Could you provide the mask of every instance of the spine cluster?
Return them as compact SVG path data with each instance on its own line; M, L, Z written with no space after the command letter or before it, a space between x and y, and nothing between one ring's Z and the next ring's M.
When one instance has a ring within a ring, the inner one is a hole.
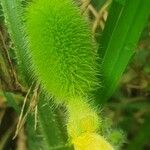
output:
M95 109L88 101L91 96L92 91L96 88L97 84L97 74L98 76L97 62L96 45L92 37L89 24L81 14L79 9L76 5L72 0L34 0L33 2L29 3L26 12L26 32L28 37L28 41L30 60L32 63L31 69L34 73L34 77L40 82L42 86L55 101L57 103L64 103L68 110L68 120L67 127L68 133L72 143L74 144L75 150L113 150L113 147L107 141L103 136L99 135L101 121Z

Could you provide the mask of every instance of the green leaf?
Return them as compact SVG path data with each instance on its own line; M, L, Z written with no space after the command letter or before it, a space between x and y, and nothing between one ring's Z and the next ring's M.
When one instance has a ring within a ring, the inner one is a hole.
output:
M67 133L65 129L64 122L63 122L60 120L59 120L58 116L61 116L56 111L56 107L54 110L54 105L50 99L48 97L41 95L39 99L38 106L38 126L36 132L34 129L34 123L35 125L34 117L30 115L28 119L27 128L28 138L28 142L29 150L35 150L39 148L42 150L72 150L72 147L69 145L67 140L68 138L66 134Z
M16 50L17 51L15 51L18 58L18 63L20 68L19 69L22 74L27 74L26 75L26 77L27 79L29 74L26 68L28 68L29 65L30 67L29 60L28 62L24 59L28 56L27 53L27 41L25 37L25 33L23 29L23 8L21 4L21 0L2 0L0 1L1 3L4 14L5 20L6 26L7 24L8 31L10 35L12 40L14 43ZM22 79L23 78L25 77L22 75Z
M4 18L2 8L0 4L0 24L3 23Z
M133 55L134 54L136 45L147 20L148 16L150 12L150 2L149 0L145 0L144 2L141 0L127 0L124 2L113 1L113 3L110 10L108 19L101 39L100 40L100 45L99 50L98 52L102 59L102 67L101 65L102 70L101 75L102 73L101 81L102 79L102 88L97 91L97 99L98 99L100 104L101 104L105 103L115 90L122 75L130 59Z
M29 150L35 150L39 148L42 150L72 150L71 146L68 143L68 138L66 134L67 133L65 129L64 122L58 117L60 116L56 110L58 110L59 109L54 108L53 104L54 105L48 97L41 95L39 99L38 108L38 127L36 131L34 128L35 122L34 117L35 116L30 113L27 119L27 128L28 144ZM21 97L12 93L4 92L3 94L5 97L7 101L9 106L13 108L19 114L21 110L21 109L18 105L19 102L23 101L23 97Z
M4 92L4 96L6 97L8 103L8 107L9 106L13 108L14 108L15 111L19 114L20 113L20 109L17 102L16 101L20 102L23 101L23 97L16 95L12 93L6 92Z
M20 110L19 103L20 105L23 100L25 98L21 96L10 92L2 91L0 89L0 96L2 96L7 103L8 106L13 108L17 113L18 114L19 114L21 109Z
M94 7L95 8L98 10L101 8L99 7L103 7L101 6L107 1L105 0L91 0L91 3Z

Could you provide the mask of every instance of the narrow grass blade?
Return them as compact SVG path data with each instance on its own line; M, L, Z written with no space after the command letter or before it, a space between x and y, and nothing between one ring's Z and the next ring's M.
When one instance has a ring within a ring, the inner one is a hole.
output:
M26 42L25 35L23 28L23 17L22 19L23 12L23 8L21 4L21 0L0 0L4 14L5 20L6 26L7 24L8 31L15 46L16 50L16 54L18 59L18 63L20 68L19 69L21 73L24 74L28 75L27 69L29 66L29 62L28 62L24 59L27 58L27 46ZM22 75L22 79L24 76Z
M119 81L130 59L133 55L135 51L136 43L137 43L141 33L147 20L148 16L150 12L150 2L149 0L145 0L144 2L141 0L127 0L125 1L121 1L121 3L117 1L113 1L112 7L109 13L109 15L107 23L102 38L102 43L100 44L99 53L102 58L102 67L101 65L102 71L102 85L103 87L97 92L99 103L102 104L106 102L107 100L113 93L116 88Z
M20 113L20 109L18 105L22 100L23 102L23 97L22 97L18 95L12 94L14 93L4 92L4 97L5 95L8 105L8 106L12 107L18 114Z
M30 115L29 119L28 117L28 122L27 126L28 126L27 130L28 134L28 142L29 150L35 150L39 148L42 150L72 150L72 149L68 143L67 145L68 139L66 133L65 127L63 122L59 120L56 112L54 111L57 110L52 107L54 107L50 99L45 96L41 95L39 99L38 110L38 127L36 132L34 129L34 123L35 125L34 117Z

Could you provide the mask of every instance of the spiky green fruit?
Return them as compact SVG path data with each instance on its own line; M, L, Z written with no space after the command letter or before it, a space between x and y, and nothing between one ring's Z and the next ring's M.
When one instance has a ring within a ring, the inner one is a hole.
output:
M83 133L93 133L98 131L100 126L101 119L99 117L97 113L97 109L90 104L92 103L87 103L87 101L88 100L84 99L77 98L69 102L67 106L68 110L68 118L67 129L68 133L71 137L73 139L80 136Z
M84 96L93 89L97 82L96 77L97 72L96 69L96 47L94 42L92 38L92 34L90 30L90 27L86 19L80 14L80 10L72 0L35 0L27 6L26 20L26 27L27 33L29 40L29 44L32 64L33 64L32 68L35 74L35 75L42 84L42 85L48 92L52 96L56 99L65 101L73 98L74 97L79 97Z

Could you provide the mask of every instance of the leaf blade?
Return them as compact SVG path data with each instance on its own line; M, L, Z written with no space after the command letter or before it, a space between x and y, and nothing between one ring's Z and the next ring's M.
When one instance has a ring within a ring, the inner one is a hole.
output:
M130 59L133 55L134 53L134 49L144 26L148 17L150 10L149 11L150 1L146 0L144 4L141 0L137 0L129 1L131 0L126 0L125 4L121 6L120 4L119 14L113 13L114 9L109 13L111 13L109 18L108 18L108 23L113 22L109 20L109 19L116 18L116 16L112 17L111 15L117 15L118 17L119 18L115 20L114 30L111 30L112 32L111 36L109 36L108 42L102 43L101 47L107 48L105 49L107 50L99 48L99 54L103 53L102 54L102 67L101 65L102 71L102 81L103 87L97 91L98 95L97 99L99 99L99 103L102 104L106 102L108 98L112 95L117 86L120 79ZM112 27L110 23L108 26L107 24L108 29ZM117 5L116 1L113 1L114 5ZM104 33L107 33L109 31L104 31ZM136 15L138 11L139 15ZM107 30L107 28L104 29ZM105 39L106 41L106 36Z

